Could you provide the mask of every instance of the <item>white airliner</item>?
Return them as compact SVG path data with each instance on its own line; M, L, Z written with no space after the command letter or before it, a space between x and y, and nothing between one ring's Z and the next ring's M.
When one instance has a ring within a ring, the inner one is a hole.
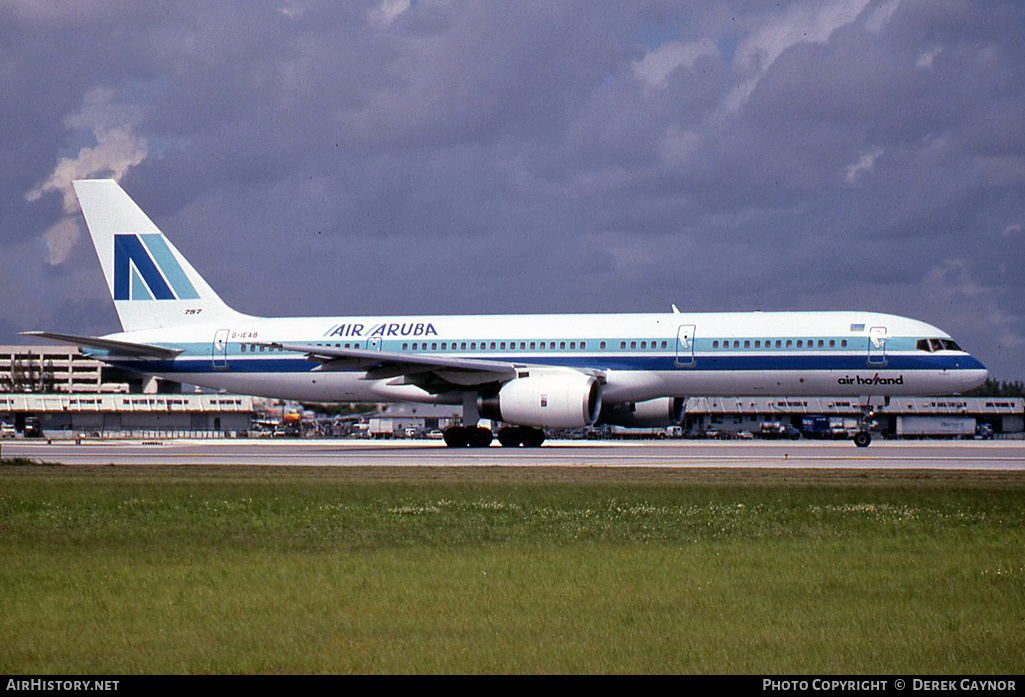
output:
M313 402L415 402L463 405L465 425L445 432L449 446L487 446L493 441L492 430L477 426L481 418L506 424L497 435L502 445L541 445L545 428L573 428L602 422L634 427L680 424L685 397L710 395L849 396L958 394L981 384L988 374L984 366L935 326L899 316L858 311L779 313L680 313L616 314L474 316L430 315L383 317L261 318L241 314L228 306L114 180L81 180L74 185L124 331L96 338L48 332L24 333L79 345L88 355L127 370L236 393ZM866 446L871 437L863 430L855 441Z

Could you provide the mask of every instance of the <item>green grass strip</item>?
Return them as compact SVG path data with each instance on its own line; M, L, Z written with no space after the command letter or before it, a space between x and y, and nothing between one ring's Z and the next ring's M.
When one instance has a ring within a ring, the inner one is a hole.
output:
M1025 477L1012 473L721 470L452 468L157 468L20 466L0 468L0 671L7 673L396 673L438 672L623 673L1021 673L1025 667Z

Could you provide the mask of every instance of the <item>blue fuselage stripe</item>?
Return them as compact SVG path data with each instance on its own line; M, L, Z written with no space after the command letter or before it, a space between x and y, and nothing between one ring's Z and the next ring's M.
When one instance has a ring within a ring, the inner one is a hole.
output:
M775 371L938 370L984 370L980 362L966 354L951 356L890 354L884 362L870 362L865 355L810 354L806 355L697 355L692 364L680 365L673 354L558 355L514 354L494 355L451 353L437 356L475 358L521 364L598 370L695 372L700 371ZM174 360L119 360L107 358L108 362L129 370L151 373L204 373L229 372L255 374L268 373L303 373L312 371L318 364L308 360L304 356L256 357L235 355L226 357L227 366L215 366L209 357L179 357ZM353 367L351 372L365 372L365 367Z

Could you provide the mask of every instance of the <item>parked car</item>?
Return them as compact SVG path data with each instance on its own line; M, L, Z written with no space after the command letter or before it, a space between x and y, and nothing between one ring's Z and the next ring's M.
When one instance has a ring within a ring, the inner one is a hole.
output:
M43 431L38 418L33 417L26 418L23 434L26 438L43 438Z
M2 422L0 425L0 437L5 438L14 438L17 434L14 425L10 424L6 422Z

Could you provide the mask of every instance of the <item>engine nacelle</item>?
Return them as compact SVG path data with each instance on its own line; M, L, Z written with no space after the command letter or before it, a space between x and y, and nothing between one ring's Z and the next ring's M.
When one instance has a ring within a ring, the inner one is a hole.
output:
M562 372L516 378L506 383L495 393L483 395L478 399L478 410L481 417L524 426L562 428L582 427L594 423L601 412L601 385L594 377L574 372Z
M607 405L601 412L600 423L628 427L646 427L650 428L674 426L683 423L685 402L683 398L670 398L653 399L641 402Z

